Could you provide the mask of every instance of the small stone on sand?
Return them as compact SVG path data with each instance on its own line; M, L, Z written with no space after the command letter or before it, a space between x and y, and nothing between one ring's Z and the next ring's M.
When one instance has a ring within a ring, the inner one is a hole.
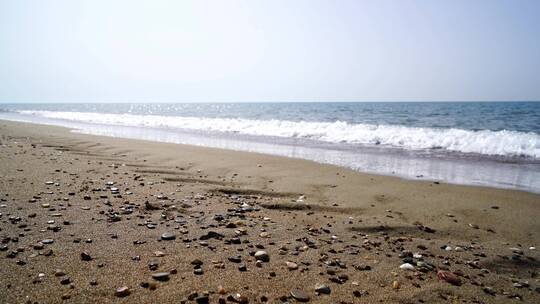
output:
M294 298L300 302L308 302L310 299L309 295L305 292L301 290L297 289L294 289L290 291L290 295Z
M129 287L125 286L123 286L116 289L115 294L118 297L124 297L129 295L130 294L130 290Z

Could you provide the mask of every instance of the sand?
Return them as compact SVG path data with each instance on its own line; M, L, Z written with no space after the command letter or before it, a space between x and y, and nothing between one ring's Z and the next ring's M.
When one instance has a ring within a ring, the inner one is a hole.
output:
M539 278L540 255L535 247L540 243L540 195L519 191L445 184L366 174L309 161L234 151L78 134L59 127L0 121L0 241L0 303L209 303L227 302L271 303L298 302L305 295L311 303L475 303L540 302ZM255 252L263 250L269 255L269 262L256 262ZM449 272L462 283L457 286L440 279ZM329 286L330 294L315 292L317 284ZM122 286L128 287L128 295L121 297L114 293ZM166 282L151 278L156 272L165 272ZM174 234L174 240L160 240L165 232ZM405 261L414 266L413 270L399 269ZM297 263L298 269L289 270L286 262ZM81 259L82 252L90 255L90 260ZM235 256L240 256L240 263L233 262Z

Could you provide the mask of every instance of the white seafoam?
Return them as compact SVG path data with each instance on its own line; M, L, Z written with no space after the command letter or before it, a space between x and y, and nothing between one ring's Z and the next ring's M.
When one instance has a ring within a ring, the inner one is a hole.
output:
M301 138L315 140L330 143L340 143L387 146L411 150L434 149L466 153L475 153L487 155L540 157L540 135L532 132L523 132L503 130L498 131L484 130L475 131L452 128L448 129L412 127L393 125L355 124L340 121L332 122L324 122L273 120L261 120L230 118L212 118L148 115L114 114L83 112L29 111L19 111L20 114L38 116L48 118L98 124L138 127L144 127L234 133L255 136L270 136L286 138Z

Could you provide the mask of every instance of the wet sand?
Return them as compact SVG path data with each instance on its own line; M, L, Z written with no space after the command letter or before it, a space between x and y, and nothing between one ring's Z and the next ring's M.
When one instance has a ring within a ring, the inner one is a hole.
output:
M317 303L477 303L540 302L539 268L540 194L480 187L461 186L365 174L343 168L295 159L190 146L77 134L64 128L0 121L0 272L0 302L5 303L245 303L277 303L305 301Z

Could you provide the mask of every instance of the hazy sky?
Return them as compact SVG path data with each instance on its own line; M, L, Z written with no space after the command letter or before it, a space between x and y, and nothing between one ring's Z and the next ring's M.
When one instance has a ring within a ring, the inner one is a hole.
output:
M119 101L124 102L305 101L485 100L540 100L540 0L498 0L352 1L331 0L241 1L149 1L0 0L0 102L56 101L61 102Z

